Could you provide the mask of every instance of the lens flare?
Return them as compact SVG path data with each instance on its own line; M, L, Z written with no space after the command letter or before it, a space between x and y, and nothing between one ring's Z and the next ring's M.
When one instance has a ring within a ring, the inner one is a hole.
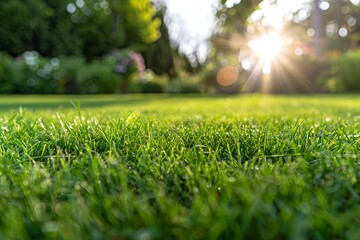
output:
M227 67L223 67L217 74L216 79L219 85L226 87L226 86L230 86L237 82L239 78L239 73L236 68L237 67L231 66L225 66Z

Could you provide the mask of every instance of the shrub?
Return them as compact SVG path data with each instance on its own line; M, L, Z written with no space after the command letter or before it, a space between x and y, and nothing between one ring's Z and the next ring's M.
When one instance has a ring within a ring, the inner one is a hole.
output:
M63 93L63 87L59 79L60 75L60 63L59 59L55 58L50 59L46 58L42 58L37 52L33 51L28 51L18 58L18 62L12 61L15 66L17 65L18 75L16 83L16 93L39 94L46 94Z
M156 76L150 69L146 69L148 70L145 70L140 81L138 81L139 91L142 93L164 93L168 82L168 78L166 75Z
M164 93L164 87L161 83L157 82L145 82L140 84L141 92L142 93Z
M326 90L336 92L360 92L360 50L356 51L350 52L343 55L338 58L333 59L331 62L331 73L328 77L325 82Z
M28 51L15 59L5 54L0 54L0 92L3 93L38 94L49 94L72 93L78 93L79 91L76 85L76 77L79 70L84 63L84 59L72 57L57 59L59 58L44 58L34 51Z
M13 59L8 55L4 53L0 53L0 93L12 93L14 90L16 84L14 80L15 80L15 72L16 72L14 68L15 66Z
M104 59L113 65L113 69L115 73L119 74L120 83L119 87L120 93L132 93L141 91L141 87L137 83L137 81L142 79L145 69L146 69L142 55L133 51L129 49L123 49L119 50L114 50Z
M201 91L201 87L199 82L181 82L180 87L180 93L200 93Z
M44 58L34 51L28 51L15 59L3 53L0 53L0 93L42 94L60 94L97 93L109 93L124 92L135 93L143 91L146 92L163 92L164 86L158 86L156 82L147 83L142 86L138 84L144 67L141 63L141 55L130 52L131 59L138 64L128 72L124 74L120 74L115 71L116 62L112 62L109 57L102 60L86 64L84 58L80 57Z
M201 91L201 84L198 77L187 77L190 78L186 80L177 78L171 80L168 85L167 88L167 92L170 93L200 93Z
M216 79L216 78L219 68L210 66L204 69L201 75L201 80L205 91L211 93L215 92L218 85Z
M287 56L286 62L282 61L280 66L275 65L272 67L271 78L271 83L268 90L272 93L309 93L321 91L318 87L317 83L322 76L324 71L328 69L327 63L324 59L314 58L307 56L299 57L293 56Z
M85 65L78 71L77 78L77 83L80 88L80 93L114 93L118 91L119 87L120 78L113 70L113 66L105 61L99 61L86 65Z
M68 94L75 94L80 93L80 88L78 78L78 74L80 70L84 68L85 64L85 60L81 57L64 57L60 59L60 70L57 74L56 77L63 87L63 93Z

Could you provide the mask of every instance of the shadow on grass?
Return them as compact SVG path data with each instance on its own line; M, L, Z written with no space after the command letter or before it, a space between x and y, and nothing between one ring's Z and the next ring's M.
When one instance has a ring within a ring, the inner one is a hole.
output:
M155 101L162 100L166 98L166 96L158 95L149 96L145 95L131 95L121 96L111 95L107 95L83 96L85 95L75 96L73 95L69 96L61 95L63 96L56 95L52 96L50 95L44 96L8 95L6 96L0 96L0 111L5 111L17 109L21 108L37 110L42 109L70 109L75 107L76 108L79 103L81 109L97 108L117 106L134 106L142 104L146 104Z
M224 99L224 97L237 97L234 95L230 96L222 95L192 94L136 94L130 95L0 95L0 111L15 110L19 109L21 107L27 109L37 110L44 109L72 109L76 107L79 102L81 109L113 107L132 106L145 105L156 102L164 103L164 101L169 102L174 102L198 99Z

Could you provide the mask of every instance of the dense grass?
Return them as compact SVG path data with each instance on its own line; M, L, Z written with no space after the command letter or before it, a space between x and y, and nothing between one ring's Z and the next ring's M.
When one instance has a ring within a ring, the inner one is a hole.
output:
M266 239L360 239L360 96L300 96L180 97L155 95L151 96L86 96L0 97L0 239Z

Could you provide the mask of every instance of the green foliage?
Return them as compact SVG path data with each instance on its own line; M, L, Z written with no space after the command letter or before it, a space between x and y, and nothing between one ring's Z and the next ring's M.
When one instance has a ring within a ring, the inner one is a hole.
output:
M167 92L172 93L200 93L202 89L201 88L201 83L199 80L198 76L196 74L195 78L194 76L182 76L181 78L177 78L171 79L167 87Z
M200 81L194 81L192 82L181 82L180 89L180 93L200 93L201 91L201 86L199 82Z
M23 54L21 58L19 57L17 62L12 63L18 65L19 65L19 72L20 80L17 84L15 91L19 93L23 93L30 94L39 93L46 94L63 93L63 84L61 80L60 65L59 59L53 58L54 59L49 59L41 57L37 52L32 51L28 51Z
M333 61L332 66L333 76L332 80L335 81L337 88L335 88L336 91L340 90L339 92L342 90L346 92L360 92L360 51L349 52L343 55Z
M118 92L119 88L119 84L120 80L118 75L113 70L113 66L106 62L93 62L93 63L85 65L80 69L78 70L77 77L77 83L79 87L81 93L113 93Z
M15 71L14 67L13 60L11 57L4 53L0 53L0 93L9 93L13 92L15 85L16 78L15 75Z
M127 40L129 42L133 42L138 43L140 39L141 43L149 44L155 41L159 38L160 34L158 29L160 26L160 20L154 17L156 13L156 9L153 7L152 3L148 0L113 0L109 3L114 7L112 8L115 12L115 14L120 14L123 16L123 20L126 25L126 29L129 36ZM135 28L138 31L134 31Z
M72 55L80 54L80 40L76 33L74 24L71 22L70 17L65 8L68 1L51 1L51 6L48 1L40 0L32 0L26 1L16 0L6 1L0 1L0 10L1 8L0 19L2 23L0 27L0 50L5 51L13 56L17 56L26 51L35 50L44 56L53 57L61 54Z
M217 11L217 16L219 19L220 26L222 27L222 31L229 33L235 33L233 32L244 33L246 30L246 25L247 19L258 6L261 0L243 0L238 3L231 6L227 7L226 2L230 2L226 0L221 0L220 3L222 7Z
M138 67L135 62L127 64L130 64L124 75L116 71L117 61L111 56L102 60L94 61L90 63L86 63L84 59L79 57L44 58L34 51L24 53L21 57L14 59L5 54L0 54L0 81L1 93L42 94L59 94L112 93L161 93L165 91L168 78L156 77L149 69L145 73L143 79L139 79L144 73L138 71ZM131 55L137 60L141 62L141 55L132 52ZM142 62L141 68L145 67ZM124 85L126 90L124 92Z
M144 73L142 77L141 81L138 82L139 92L144 93L164 93L169 80L167 75L156 76L151 70L147 69Z
M17 56L26 51L34 50L47 57L58 57L61 55L83 55L89 60L101 57L114 48L124 48L130 46L136 48L143 48L159 38L159 20L154 18L156 10L151 4L149 0L133 1L135 0L111 0L105 1L91 0L76 4L65 0L54 1L50 0L31 0L27 1L15 0L6 0L0 2L0 20L2 23L0 27L0 51L5 51L13 56Z
M168 29L164 22L164 9L157 12L157 17L161 20L161 24L159 28L161 35L159 39L150 45L148 49L143 52L145 63L148 68L152 69L152 71L158 75L164 74L165 73L172 77L176 76L176 71L175 67L174 58L178 54L176 50L172 49L170 40L169 35Z
M268 90L271 93L312 93L321 91L325 90L318 84L317 84L324 74L330 67L327 61L323 59L315 58L308 56L298 57L293 55L289 55L286 57L286 61L283 61L281 66L274 64L270 78L271 83Z
M148 82L140 83L141 93L164 93L164 87L160 82L152 81L150 82Z
M33 51L31 52L26 52L20 57L14 59L6 54L0 54L0 88L1 93L37 93L39 94L64 93L63 82L66 78L64 68L61 68L60 60L56 58L49 59L41 57L38 53Z
M234 53L239 51L240 48L245 40L244 36L247 31L247 22L248 18L251 14L258 6L261 0L248 0L236 1L239 3L229 5L225 4L232 1L221 0L220 3L221 7L217 10L216 15L218 19L219 31L211 37L211 42L213 46L210 56L215 63L217 64L224 61L230 62L232 64L238 62L238 58Z
M6 0L0 2L0 19L2 23L0 27L0 50L5 51L15 56L20 54L27 50L32 49L34 44L34 32L41 30L41 19L44 15L44 4L42 4L38 1L34 0L29 1L13 0ZM26 47L24 43L28 43Z
M62 57L60 60L59 81L63 82L64 89L64 93L69 94L73 94L80 93L80 87L78 83L78 72L82 69L83 69L85 65L85 61L83 58L79 57Z
M360 191L359 122L360 96L348 96L272 97L266 96L218 97L140 96L61 96L26 98L0 96L1 127L0 136L0 225L0 237L6 239L237 239L358 239L360 232L358 226L360 213L359 200Z
M144 75L141 71L141 77L143 74L143 79L139 79L140 75L136 61L141 60L141 55L133 52L125 51L131 55L126 54L126 58L130 56L135 57L128 63L125 74L116 71L117 61L112 54L102 60L86 63L84 59L80 57L66 57L49 59L41 57L35 52L26 52L22 61L18 64L14 62L10 62L10 66L15 64L20 66L20 84L15 86L15 90L19 93L39 93L43 94L56 93L76 94L109 93L164 93L168 78L158 78L148 69ZM141 68L145 67L142 62ZM11 80L6 82L11 84ZM10 73L15 74L15 72Z

